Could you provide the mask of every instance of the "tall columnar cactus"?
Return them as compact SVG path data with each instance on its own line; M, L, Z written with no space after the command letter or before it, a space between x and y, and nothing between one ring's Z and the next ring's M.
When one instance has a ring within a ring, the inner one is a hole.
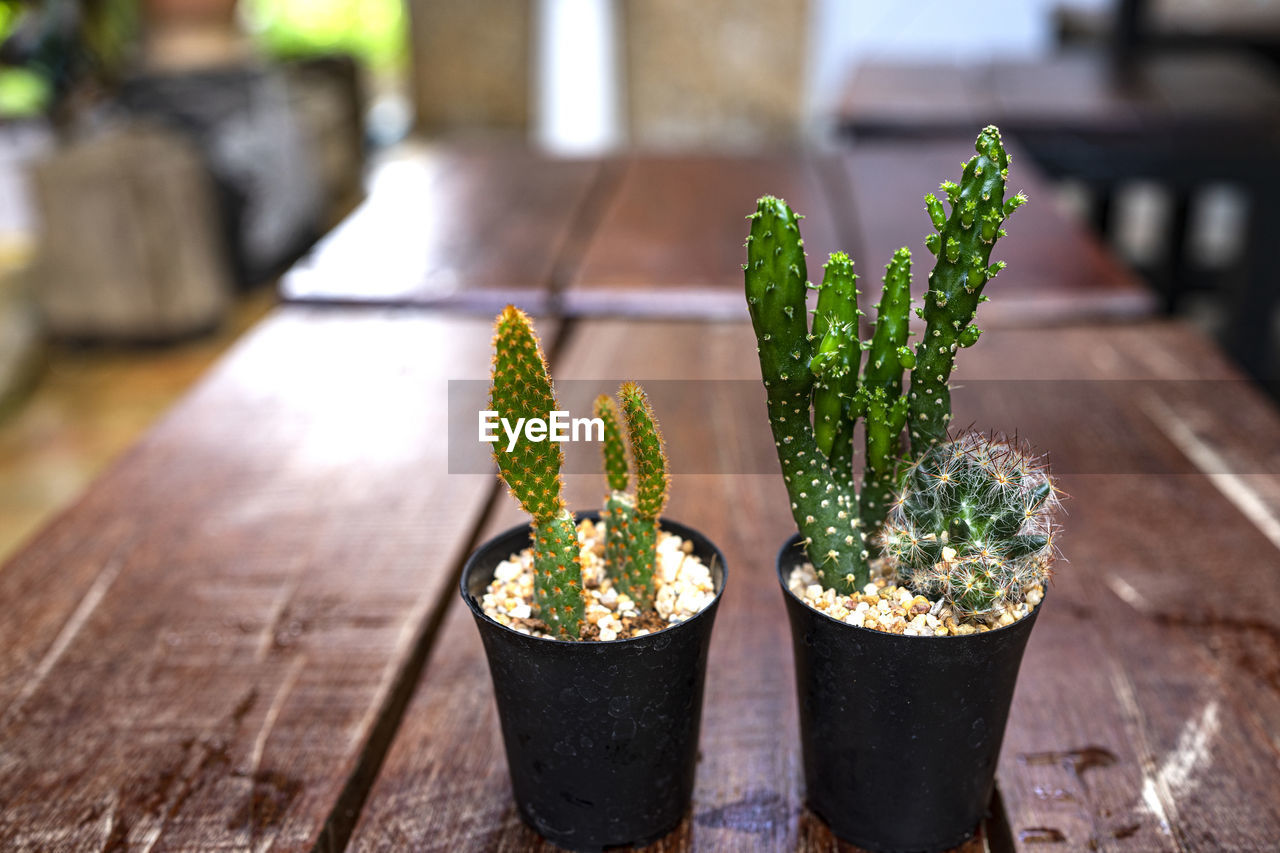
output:
M812 326L812 338L818 345L810 363L814 378L813 402L815 439L821 452L828 457L837 476L849 482L853 480L852 462L853 420L850 413L858 383L861 348L858 336L858 319L862 314L857 305L856 275L853 271L853 261L842 251L831 255L824 267L824 277L818 289L818 299Z
M806 263L796 215L782 199L766 196L758 201L747 240L748 260L745 269L746 297L758 343L758 351L772 431L791 501L792 513L805 539L807 550L823 585L847 592L866 577L866 548L857 524L856 505L850 486L838 476L818 444L809 415L815 384L812 368L814 346L808 328L806 309Z
M908 314L911 304L911 253L904 247L896 251L886 270L881 299L877 306L877 316L860 392L860 407L865 413L865 465L862 490L859 496L859 516L865 528L874 532L879 529L887 513L895 488L895 467L900 454L900 439L908 414L908 399L902 395L903 359L909 334Z
M916 311L926 322L924 335L913 352L907 345L911 271L910 251L901 248L887 265L872 339L862 344L857 336L858 297L850 259L842 253L833 254L827 264L811 329L806 310L807 271L798 217L784 201L768 195L758 201L747 240L746 296L756 336L770 419L794 516L821 584L849 594L869 581L867 565L892 498L905 429L916 457L945 436L950 416L949 380L957 348L972 345L980 332L971 324L985 285L1004 265L988 263L1003 220L1026 199L1020 195L1004 200L1008 160L996 128L987 126L977 138L976 154L965 166L960 184L942 183L952 207L950 216L933 194L926 198L926 210L937 231L925 243L937 257L923 308ZM861 492L856 488L852 468L854 424L863 417L866 455ZM904 397L903 372L912 369L910 391ZM862 348L869 352L859 374Z
M494 442L493 452L501 477L532 520L535 561L535 600L539 617L548 625L551 635L576 640L585 626L580 555L575 520L562 499L562 453L558 445L550 442L517 441L510 450L505 442ZM495 327L490 409L512 424L528 418L550 419L550 412L559 410L546 362L527 315L510 305L499 315Z
M918 457L931 445L945 440L951 413L950 392L947 382L953 368L956 349L974 345L982 331L972 324L985 284L1006 266L1003 262L988 263L997 238L1004 235L1001 225L1027 198L1020 193L1005 200L1009 158L1002 145L998 129L988 125L975 141L977 154L966 163L959 185L946 180L941 186L952 208L948 216L936 195L926 195L926 209L936 232L926 239L926 245L936 257L922 308L916 312L926 321L925 334L916 346L910 400L911 443L913 454Z
M1019 445L969 431L949 443L935 445L903 472L901 491L882 533L885 555L903 583L922 593L942 596L961 614L982 614L1022 599L1028 589L1047 580L1055 556L1053 515L1061 500L1046 468Z

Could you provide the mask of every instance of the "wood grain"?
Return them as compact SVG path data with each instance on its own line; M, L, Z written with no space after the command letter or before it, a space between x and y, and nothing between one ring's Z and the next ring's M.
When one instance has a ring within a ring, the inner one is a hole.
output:
M373 304L440 304L483 312L496 311L510 301L536 312L545 308L561 253L569 243L599 171L599 164L592 161L551 159L518 147L492 146L471 150L441 147L416 152L378 168L365 203L286 274L280 288L289 301Z
M489 323L420 313L285 308L266 321L74 507L0 570L0 767L0 846L7 850L309 849L323 843L354 807L411 678L494 482L490 476L447 476L444 407L446 379L487 375Z
M1274 744L1280 728L1280 663L1273 586L1255 580L1280 566L1280 538L1266 535L1280 517L1276 454L1280 418L1199 335L1178 324L1153 324L1137 327L1061 330L1032 339L1031 333L1005 332L976 347L957 414L1018 427L1052 455L1068 500L1062 565L1024 662L998 776L1010 827L1019 849L1041 849L1039 843L1059 836L1071 849L1138 850L1254 849L1280 831ZM1039 384L1061 385L1062 405L1046 408ZM1206 473L1203 454L1184 439L1191 430L1218 464Z
M1087 232L1056 207L1052 193L1032 161L1011 142L1010 192L1023 190L1031 200L1005 223L1009 236L997 244L991 259L1007 261L1009 267L986 286L992 301L980 307L977 320L979 327L1048 325L1145 316L1155 312L1155 297ZM935 261L924 245L924 237L933 230L923 205L925 193L936 192L943 179L958 180L962 162L974 154L971 135L926 142L864 143L852 147L842 157L848 173L857 225L854 248L864 279L863 293L878 294L879 280L894 250L906 245L914 257L913 293L918 302L927 288L927 272Z
M277 313L72 509L0 571L0 767L0 838L7 849L328 849L365 794L421 656L432 654L351 839L355 849L536 850L539 842L515 818L479 639L451 583L494 482L487 476L448 475L442 406L446 378L484 378L488 359L487 323L413 312L348 312L290 308ZM999 331L965 354L957 378L957 417L987 428L1018 429L1050 453L1068 493L1067 557L1028 649L998 776L1010 838L995 824L991 842L1033 851L1058 836L1071 850L1258 849L1280 834L1274 743L1280 742L1280 654L1274 585L1259 581L1280 567L1280 418L1199 335L1176 323ZM698 787L691 817L655 850L845 850L803 809L789 644L771 555L791 530L785 492L772 464L762 399L743 401L741 385L755 382L754 340L745 324L579 321L557 359L556 376L609 390L619 379L680 380L697 364L698 381L652 384L675 460L719 459L716 475L678 471L670 514L707 532L724 549L731 571L710 660ZM569 478L575 507L599 503L599 477ZM505 498L487 521L489 532L520 519Z
M563 310L572 315L624 314L630 316L677 318L742 318L742 267L745 257L746 216L755 210L756 198L767 193L783 197L808 218L803 222L811 276L821 276L821 264L830 252L841 247L846 231L823 190L819 168L813 159L796 153L752 156L635 156L626 160L616 189L586 247L582 260L566 281L562 296Z
M1235 53L1153 55L1145 58L1128 79L1117 75L1100 51L1069 51L1037 60L999 60L984 64L865 62L849 80L840 107L840 121L846 130L863 137L932 138L960 133L972 134L984 124L996 123L1009 134L1046 133L1084 134L1095 140L1143 133L1148 141L1166 145L1165 133L1257 132L1260 128L1275 128L1280 89L1265 62Z
M990 843L1036 852L1059 834L1067 849L1251 849L1280 833L1275 794L1280 788L1273 747L1280 732L1280 648L1275 647L1274 590L1251 582L1277 561L1277 547L1222 489L1152 416L1163 402L1224 458L1228 472L1254 486L1278 481L1274 444L1257 438L1280 435L1280 419L1197 334L1176 323L1000 332L967 353L958 377L957 412L983 426L1020 428L1053 457L1068 493L1067 556L1027 652L998 777L1009 829L995 825ZM700 528L724 549L732 575L720 613L709 668L699 776L692 816L654 850L845 850L802 806L789 642L773 569L773 552L792 529L780 477L754 474L689 475L677 472L670 515ZM351 842L357 850L544 850L514 814L481 646L467 611L455 601ZM556 375L568 379L667 379L685 374L692 360L708 380L754 380L754 341L746 326L585 320L574 326ZM700 382L700 406L656 407L669 439L690 456L718 453L752 466L767 428L762 407L723 406L718 381ZM598 477L570 477L571 502L580 508L598 504ZM491 532L521 519L505 499L487 525ZM1257 490L1264 516L1280 517L1274 491ZM1238 429L1213 430L1225 412L1246 419ZM1227 619L1243 606L1250 614L1238 624Z
M848 81L839 105L840 120L846 129L860 136L890 135L926 138L938 136L973 134L992 119L993 101L990 91L984 86L984 72L981 67L948 63L890 63L869 61L860 65Z
M1274 130L1280 110L1280 90L1269 67L1262 60L1236 54L1153 55L1138 66L1135 80L1123 81L1092 52L1066 52L1046 61L994 62L985 69L985 85L992 91L997 111L1015 131L1061 132L1065 129L1119 135L1141 131L1157 134L1168 132L1233 135L1255 133L1268 126Z

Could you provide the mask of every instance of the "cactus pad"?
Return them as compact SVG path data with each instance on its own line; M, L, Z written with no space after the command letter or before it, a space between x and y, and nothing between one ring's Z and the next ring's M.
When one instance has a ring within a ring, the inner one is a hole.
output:
M490 399L490 409L514 426L520 419L537 418L547 420L558 407L545 358L528 316L514 306L508 306L497 318L493 341L494 353ZM534 442L521 437L509 452L503 439L493 443L493 454L501 476L512 494L535 521L548 523L564 510L565 504L561 496L563 455L559 445L551 442Z
M664 450L663 439L646 394L640 386L633 382L623 383L619 392L626 421L631 448L636 467L636 513L641 518L656 519L662 512L667 502L669 481L667 460Z
M619 390L633 458L636 466L636 490L634 496L614 493L605 506L613 526L607 526L606 556L610 571L620 587L642 610L654 607L655 588L654 577L659 516L665 507L668 495L669 475L662 437L645 392L637 383L627 382Z
M548 625L549 633L561 639L578 639L585 624L581 563L574 517L565 507L562 492L561 468L563 456L558 445L548 441L535 442L521 435L510 450L502 439L492 445L500 476L532 520L535 579L535 605L538 616ZM527 315L510 305L497 318L493 343L495 349L489 407L514 426L522 418L548 418L558 407L543 352Z
M614 492L626 492L629 482L629 470L621 423L621 417L615 401L611 396L602 394L596 399L593 407L595 416L601 419L603 426L603 454L606 477L610 490Z
M549 633L560 639L578 639L585 625L582 583L582 571L575 519L570 512L564 510L548 521L535 521L532 527L534 552L535 584L535 600L538 616L547 624Z

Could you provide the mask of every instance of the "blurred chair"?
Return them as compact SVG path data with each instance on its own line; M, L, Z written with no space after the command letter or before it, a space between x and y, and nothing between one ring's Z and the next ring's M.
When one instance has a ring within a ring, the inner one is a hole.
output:
M429 133L447 130L499 130L523 134L529 124L531 111L531 26L533 3L529 0L408 0L413 60L413 91L419 129Z
M804 104L805 61L810 5L806 0L704 0L695 4L679 0L623 0L623 18L626 100L630 137L634 145L652 148L711 146L747 149L791 143L801 135Z
M68 145L32 165L34 196L43 228L33 275L33 296L50 333L63 338L100 340L167 341L210 329L224 319L232 288L216 223L217 210L206 164L192 144L179 134L163 129L137 127L116 129Z
M113 103L126 122L143 121L180 131L195 143L214 180L235 281L247 289L273 276L304 251L318 235L321 198L299 119L294 113L283 74L276 69L250 64L140 75L124 82Z
M1273 200L1280 191L1280 86L1273 66L1245 52L1184 52L1150 49L1146 41L1147 8L1143 0L1114 0L1110 44L1059 53L1040 60L995 61L979 65L866 63L852 75L841 108L840 123L849 137L918 138L994 123L1015 137L1050 175L1082 182L1094 193L1093 224L1106 237L1114 188L1133 181L1151 181L1172 192L1172 215L1163 223L1162 256L1146 271L1169 313L1179 308L1184 295L1201 276L1188 261L1188 232L1194 195L1221 184L1237 187L1248 197L1239 283L1221 289L1227 317L1223 344L1249 372L1264 378L1272 375L1276 346L1270 321L1280 297L1270 258L1280 218Z
M1166 51L1186 51L1247 49L1280 66L1280 4L1271 0L1155 0L1138 5L1140 36L1147 49ZM1058 44L1063 47L1094 47L1111 43L1117 39L1117 17L1114 9L1066 2L1053 10L1053 27Z
M30 268L35 248L34 238L35 222L26 179L28 162L52 147L52 133L45 123L32 120L0 121L0 420L34 383L43 361L43 335L30 295Z
M7 414L11 407L34 383L43 359L43 336L36 312L30 302L26 250L9 244L8 239L0 238L0 421Z
M353 57L339 54L294 59L282 65L291 111L299 126L299 135L307 152L307 158L324 204L322 227L331 227L353 210L363 195L363 173L365 157L364 115L365 98L359 65Z

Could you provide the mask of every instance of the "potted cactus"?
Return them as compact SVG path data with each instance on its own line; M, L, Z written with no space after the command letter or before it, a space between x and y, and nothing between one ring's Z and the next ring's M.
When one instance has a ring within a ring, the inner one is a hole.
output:
M972 324L985 286L1005 265L989 258L1006 219L1026 200L1020 193L1005 199L1008 159L996 127L983 129L959 182L941 184L951 208L930 193L925 206L934 230L924 243L936 258L922 306L915 310L925 329L914 347L909 345L911 254L903 247L886 267L873 333L860 339L857 283L849 256L835 252L825 266L811 326L808 321L806 267L798 216L781 199L765 196L751 216L745 282L775 442L799 533L779 553L777 567L792 629L808 803L840 836L872 850L936 850L958 845L973 833L986 810L1017 672L1055 554L1053 514L1059 497L1046 468L1019 443L969 432L952 436L949 380L957 351L975 344L981 332ZM860 489L854 463L854 426L862 419L864 447Z
M493 443L500 476L532 520L486 541L468 559L461 578L461 595L474 614L489 663L515 797L522 819L551 842L577 850L645 843L671 831L689 808L694 778L707 649L726 568L717 547L699 532L660 517L667 499L668 475L661 434L644 390L630 381L620 388L621 410L607 394L596 400L608 488L603 511L576 519L562 497L560 445L531 439L529 430L516 440ZM511 424L534 418L548 420L559 410L543 353L527 315L509 306L497 317L490 409ZM624 423L634 465L634 492L624 436Z

